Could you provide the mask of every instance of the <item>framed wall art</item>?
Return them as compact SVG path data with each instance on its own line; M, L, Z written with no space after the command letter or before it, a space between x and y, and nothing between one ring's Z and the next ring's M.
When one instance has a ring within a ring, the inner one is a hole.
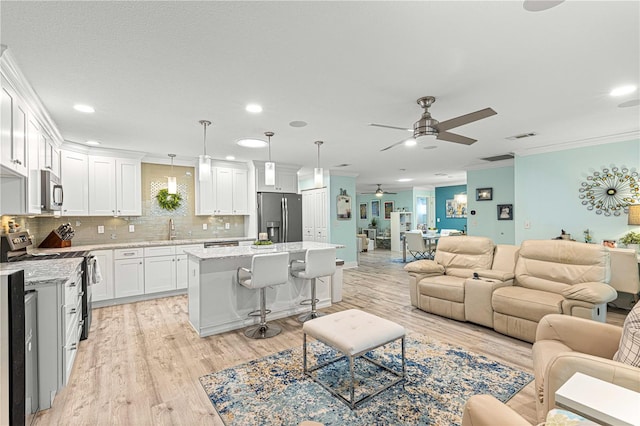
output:
M360 203L359 207L360 211L360 219L367 219L367 203Z
M492 200L492 188L477 188L476 191L476 201L485 201Z
M513 205L511 204L500 204L498 205L497 206L497 219L500 220L513 220Z
M390 219L391 215L391 213L393 210L394 206L394 202L392 201L386 201L388 202L384 202L384 219Z
M378 200L372 200L371 203L371 212L372 217L379 217L380 215L380 201Z
M466 201L456 201L456 199L447 199L446 202L446 207L445 218L467 218L467 205Z
M347 220L351 219L352 210L351 201L351 196L347 195L345 190L341 189L340 193L337 197L337 219L342 220Z

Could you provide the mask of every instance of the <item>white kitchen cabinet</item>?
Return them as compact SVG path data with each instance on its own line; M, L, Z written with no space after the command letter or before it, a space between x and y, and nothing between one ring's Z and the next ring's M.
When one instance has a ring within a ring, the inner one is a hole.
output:
M144 274L144 262L142 249L118 249L114 251L114 280L115 298L119 298L124 297L140 295L144 294L145 287Z
M201 179L198 173L196 177L196 215L213 215L215 207L215 194L214 190L215 184L215 174L212 169L209 175Z
M325 187L320 189L316 189L303 191L302 196L303 203L302 207L303 211L303 241L328 242L328 208L327 191Z
M62 210L62 215L67 216L85 216L89 214L89 196L88 173L88 156L85 154L62 150L61 167L61 180L64 190L64 194Z
M116 199L115 158L89 155L88 160L89 201L89 214L97 216L103 215L116 216Z
M139 160L135 160L89 155L88 160L89 204L89 214L93 216L132 216L141 215L141 164Z
M248 202L248 173L246 169L223 166L214 166L209 178L202 181L198 180L196 207L196 215L249 215Z
M3 76L0 94L0 164L17 175L26 176L28 172L27 165L27 110L22 101Z
M40 145L40 168L42 169L51 171L55 175L60 177L60 152L50 136L46 132L42 131L40 137L41 140Z
M298 179L297 172L299 167L295 166L283 165L276 163L276 167L275 186L265 185L265 173L264 162L253 161L256 167L256 191L261 192L271 192L294 193L298 193Z
M41 189L40 172L41 166L40 161L41 141L42 137L38 123L31 117L28 119L28 161L27 194L27 214L37 214L41 213Z
M95 302L113 299L114 297L114 291L113 270L114 266L113 261L113 250L97 250L90 253L97 258L96 259L99 266L102 279L100 283L95 284L91 286L92 296L92 300Z
M186 289L188 286L188 255L185 254L185 250L198 249L204 248L204 244L195 244L191 245L182 245L176 246L176 289Z
M145 265L145 294L174 290L176 289L176 259L174 254L165 256L145 257L144 261Z

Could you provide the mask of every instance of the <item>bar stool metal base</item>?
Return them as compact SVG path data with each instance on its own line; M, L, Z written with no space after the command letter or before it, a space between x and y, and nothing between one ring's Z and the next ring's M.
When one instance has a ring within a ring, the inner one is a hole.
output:
M327 315L328 314L320 312L314 311L310 312L309 312L299 315L297 319L301 323L303 323L309 320Z
M276 325L265 324L263 325L259 324L254 326L249 327L244 331L244 335L249 338L256 339L264 339L268 338L273 337L281 333L282 328Z

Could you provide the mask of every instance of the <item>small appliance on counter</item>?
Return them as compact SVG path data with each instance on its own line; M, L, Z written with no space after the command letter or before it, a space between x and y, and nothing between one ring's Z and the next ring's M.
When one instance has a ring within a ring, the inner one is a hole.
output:
M56 248L71 247L71 240L75 234L75 230L71 227L70 223L60 225L57 229L50 232L50 233L42 242L38 247L41 248Z

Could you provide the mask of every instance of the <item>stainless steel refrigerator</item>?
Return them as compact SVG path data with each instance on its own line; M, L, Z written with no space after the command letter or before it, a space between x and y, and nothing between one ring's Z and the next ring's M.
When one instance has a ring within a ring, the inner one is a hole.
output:
M258 233L267 233L270 240L275 243L282 242L297 242L302 241L302 195L293 193L281 193L257 192L257 198L258 220Z

